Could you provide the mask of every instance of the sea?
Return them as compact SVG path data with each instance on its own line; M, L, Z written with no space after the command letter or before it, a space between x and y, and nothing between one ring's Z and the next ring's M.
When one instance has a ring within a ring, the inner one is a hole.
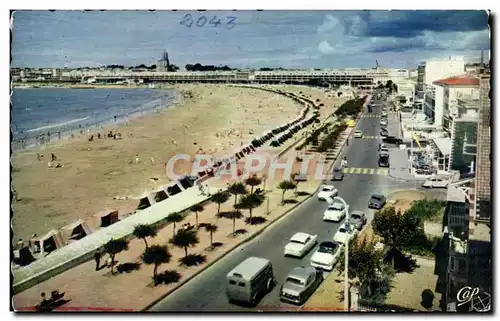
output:
M168 89L133 88L95 88L81 89L59 88L14 88L11 97L11 122L12 148L17 149L34 147L69 137L73 134L98 128L106 124L127 122L135 117L154 112L178 102L181 96L175 91Z

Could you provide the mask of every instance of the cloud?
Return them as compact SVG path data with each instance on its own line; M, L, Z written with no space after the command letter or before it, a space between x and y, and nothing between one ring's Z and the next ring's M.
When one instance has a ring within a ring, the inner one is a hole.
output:
M488 29L486 12L482 11L396 11L348 12L344 11L326 15L322 24L317 28L318 46L319 52L324 55L347 54L352 55L358 53L381 53L413 51L434 51L438 50L447 51L486 50L490 48L490 37Z
M327 41L321 41L318 46L319 51L324 54L328 54L333 53L336 51Z

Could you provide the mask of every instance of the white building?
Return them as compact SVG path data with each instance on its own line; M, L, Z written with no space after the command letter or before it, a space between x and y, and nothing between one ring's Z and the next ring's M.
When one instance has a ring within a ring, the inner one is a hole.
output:
M434 81L432 87L428 87L425 93L424 112L428 118L432 120L435 126L439 128L443 128L445 131L449 131L451 125L450 120L456 113L456 108L458 95L463 94L474 97L474 96L479 97L478 86L479 88L479 82L477 78L467 75L463 75L459 76L451 77Z
M432 120L435 126L439 128L443 126L443 108L444 94L443 87L437 86L434 83L439 80L443 80L454 76L463 75L465 68L465 63L463 57L450 57L449 59L441 60L433 60L425 62L422 67L424 73L423 78L423 110L427 117Z
M412 106L413 104L414 99L415 95L415 86L416 86L415 82L409 81L398 81L400 82L395 82L395 83L397 87L397 96L399 101L405 106Z
M424 85L431 86L434 81L454 76L463 74L465 70L465 62L463 57L459 56L455 57L450 57L449 59L437 60L425 61L425 68Z

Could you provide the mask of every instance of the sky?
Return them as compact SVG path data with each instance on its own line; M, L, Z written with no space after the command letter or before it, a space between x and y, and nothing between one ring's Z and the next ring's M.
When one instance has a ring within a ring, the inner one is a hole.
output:
M172 63L183 69L186 64L199 63L244 68L281 67L286 68L373 68L377 60L381 67L394 68L415 68L422 61L463 55L467 60L480 56L480 50L490 50L490 35L488 27L488 13L484 11L442 11L205 11L28 11L18 11L13 14L12 20L11 67L93 67L112 64L127 65L154 64L166 49ZM190 14L192 18L183 23L185 14Z

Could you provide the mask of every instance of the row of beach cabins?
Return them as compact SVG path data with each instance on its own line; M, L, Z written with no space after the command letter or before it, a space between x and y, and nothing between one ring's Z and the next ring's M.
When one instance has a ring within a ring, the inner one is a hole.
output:
M216 175L218 171L228 168L233 164L254 152L260 147L272 140L272 142L279 142L279 145L290 138L301 129L305 128L317 120L319 116L318 107L312 102L306 99L304 99L310 103L306 103L299 116L293 120L274 129L266 132L260 136L253 139L250 144L242 147L232 155L223 158L217 161L210 169L200 172L195 176L186 176L177 181L171 183L162 187L158 190L151 193L145 193L140 199L136 210L142 210L152 206L184 191L194 186L200 186L203 182ZM37 258L41 258L66 245L79 240L94 232L97 229L107 227L119 221L119 214L117 209L106 209L94 215L91 222L87 222L81 219L79 219L75 222L58 229L53 229L43 236L30 239L27 245L23 244L18 250L14 251L14 263L24 266L32 262ZM312 116L305 119L311 104L316 109ZM294 94L282 93L303 103L305 101L297 99ZM239 177L245 173L238 171Z

